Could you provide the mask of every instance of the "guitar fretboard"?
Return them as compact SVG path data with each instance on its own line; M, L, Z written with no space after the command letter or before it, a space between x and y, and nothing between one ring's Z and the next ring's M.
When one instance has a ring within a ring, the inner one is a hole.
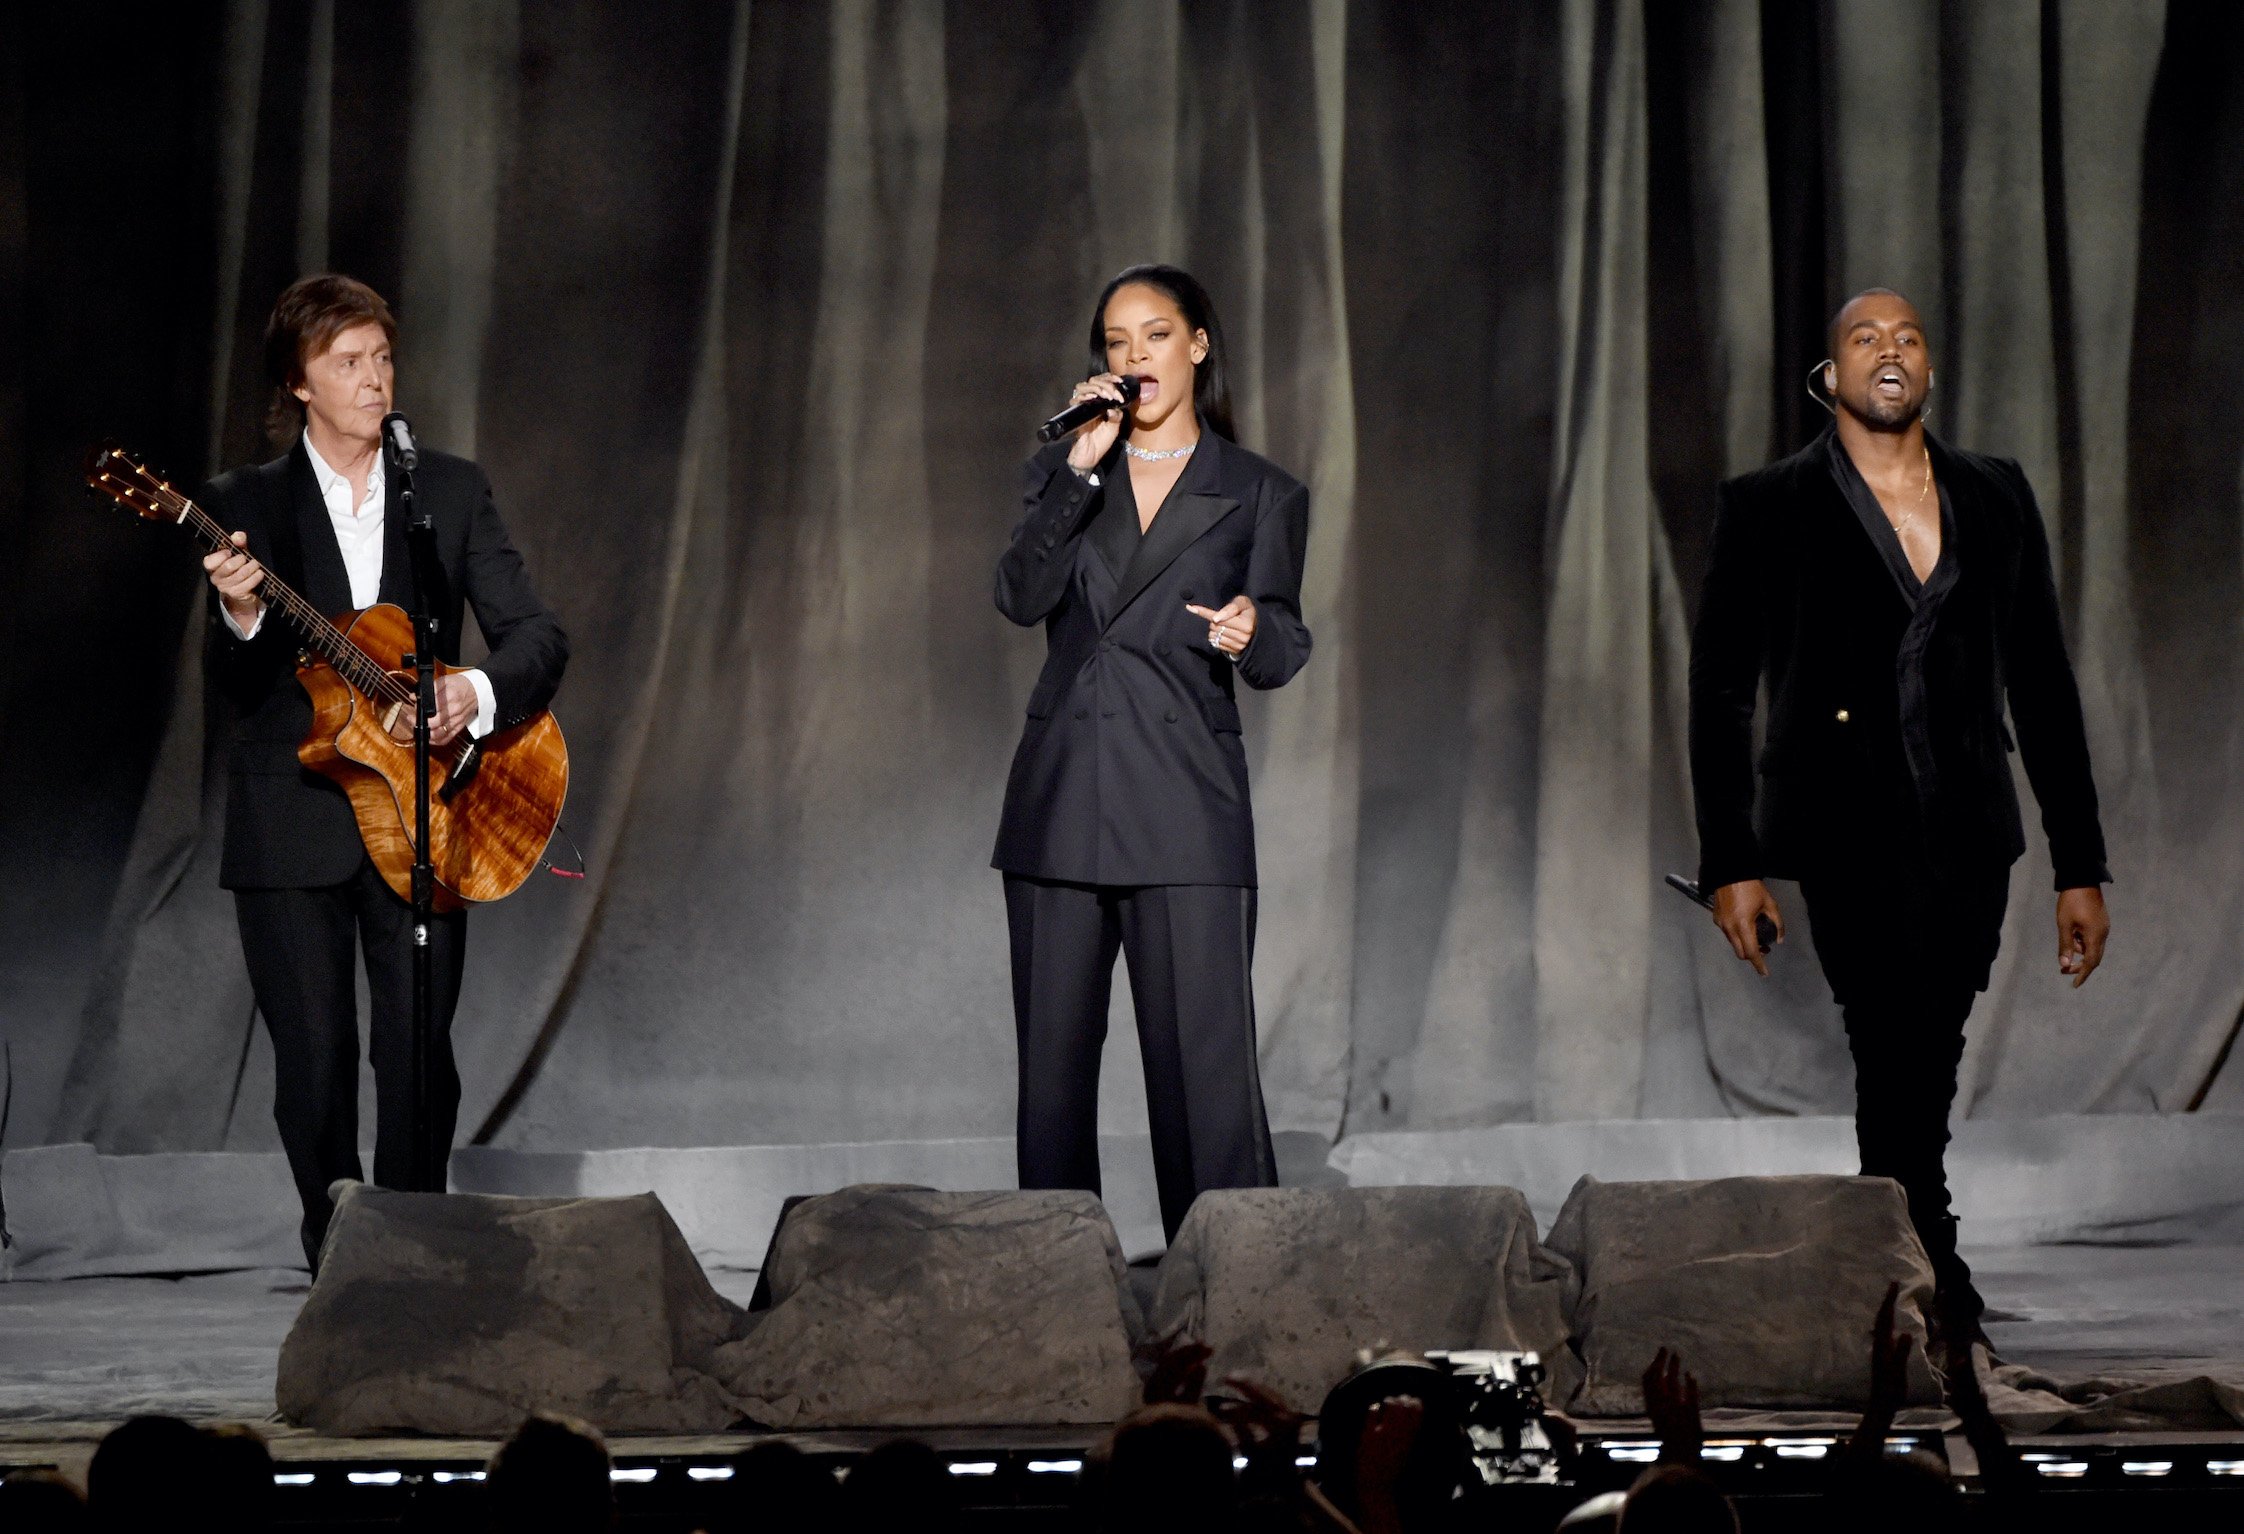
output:
M256 593L268 603L269 614L279 614L306 642L359 692L381 703L411 703L414 694L402 681L384 671L319 611L268 569ZM211 550L232 547L230 533L190 500L167 487L159 499L175 512L178 521Z

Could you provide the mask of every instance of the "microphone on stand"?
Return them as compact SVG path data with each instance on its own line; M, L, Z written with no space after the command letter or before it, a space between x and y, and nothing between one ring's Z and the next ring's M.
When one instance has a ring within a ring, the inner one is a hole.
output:
M417 452L406 417L402 413L394 411L385 416L381 424L382 435L392 446L400 466L408 473L417 472Z
M1094 396L1078 402L1047 420L1036 430L1039 441L1049 443L1069 434L1110 410L1133 403L1138 396L1140 381L1138 375L1121 375L1117 381L1121 398L1119 402L1104 396Z

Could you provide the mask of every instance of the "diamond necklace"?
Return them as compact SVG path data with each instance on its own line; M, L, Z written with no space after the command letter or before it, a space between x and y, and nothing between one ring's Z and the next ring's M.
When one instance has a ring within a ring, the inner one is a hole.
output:
M1175 449L1159 450L1143 449L1125 442L1124 447L1127 455L1140 461L1155 462L1184 458L1193 453L1197 446L1197 439L1191 443Z

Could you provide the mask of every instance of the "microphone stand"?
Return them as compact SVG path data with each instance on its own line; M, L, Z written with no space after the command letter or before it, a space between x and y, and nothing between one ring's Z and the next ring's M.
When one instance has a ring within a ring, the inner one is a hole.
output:
M411 878L412 935L410 1080L411 1084L409 1189L442 1193L447 1188L448 1146L441 1152L431 1144L431 1082L434 982L431 934L434 912L434 875L430 831L431 732L436 710L437 650L435 594L443 589L443 573L437 552L433 519L418 504L413 475L385 428L382 447L396 476L413 579L411 617L415 651L401 662L416 671L417 691L414 732L416 832Z

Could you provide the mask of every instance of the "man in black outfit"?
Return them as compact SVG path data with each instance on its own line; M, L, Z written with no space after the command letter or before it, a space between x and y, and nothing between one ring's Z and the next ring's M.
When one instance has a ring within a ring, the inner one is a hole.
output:
M412 577L394 479L383 466L378 427L392 406L394 322L382 297L346 276L320 275L298 281L278 300L266 332L267 365L276 387L272 425L290 444L279 459L225 474L204 491L204 506L234 532L235 549L205 558L214 594L207 671L241 716L231 749L221 884L235 893L245 961L276 1055L276 1119L304 1207L302 1241L315 1270L331 1211L329 1184L364 1176L357 1148L358 1045L355 968L363 948L371 998L370 1055L377 1076L376 1181L402 1187L411 1170L411 910L372 869L347 797L332 780L301 767L296 752L312 726L311 700L293 676L298 638L258 594L268 568L326 614L384 603L410 606ZM459 662L464 602L472 605L490 653L479 669L450 672L439 685L434 743L519 725L548 705L567 661L567 638L537 597L476 464L423 449L414 483L420 505L433 517L447 588L438 605L440 658ZM437 915L430 936L435 980L429 1131L436 1166L449 1156L460 1090L448 1036L465 960L465 912ZM394 733L409 741L412 720L399 719Z
M1766 975L1756 918L1784 924L1764 877L1799 879L1818 955L1843 1015L1855 1067L1861 1172L1899 1180L1939 1281L1938 1324L1952 1349L1979 1338L1982 1304L1957 1248L1943 1161L1966 1020L1998 949L2011 865L2026 847L2008 753L2021 750L2054 861L2059 968L2079 986L2100 963L2109 929L2100 887L2109 877L2076 684L2066 655L2046 535L2032 492L2016 463L1950 449L1925 432L1922 417L1934 379L1919 316L1901 295L1876 288L1851 299L1834 318L1821 379L1833 398L1834 425L1800 453L1723 486L1690 663L1690 751L1701 847L1700 886L1715 893L1716 921L1738 956ZM1752 723L1764 674L1771 706L1756 795Z

